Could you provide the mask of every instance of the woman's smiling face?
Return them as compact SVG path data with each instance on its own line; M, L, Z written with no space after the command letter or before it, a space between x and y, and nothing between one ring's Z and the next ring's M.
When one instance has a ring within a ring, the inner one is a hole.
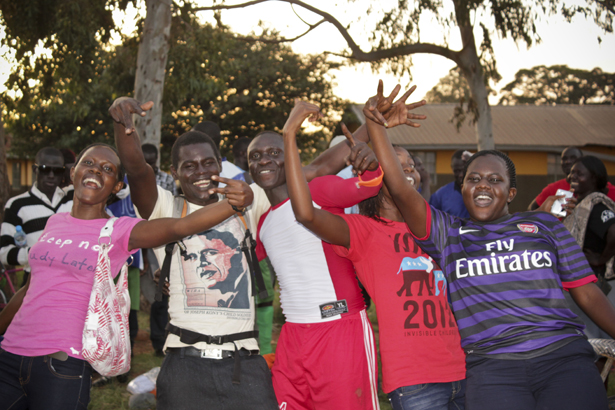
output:
M92 204L105 203L112 193L116 193L122 188L122 181L118 181L118 171L120 167L120 160L116 153L110 148L103 146L94 146L87 150L80 159L80 160L71 170L71 179L73 182L75 190L75 196L83 203Z
M485 155L477 158L469 164L463 183L462 192L463 200L472 220L479 222L489 222L500 218L508 213L508 205L514 198L516 194L516 188L510 188L510 181L507 169L504 160L494 155Z

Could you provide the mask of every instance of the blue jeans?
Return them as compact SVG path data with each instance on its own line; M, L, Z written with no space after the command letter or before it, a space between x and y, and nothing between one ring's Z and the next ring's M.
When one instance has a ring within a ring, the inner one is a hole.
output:
M407 386L403 386L389 393L388 398L394 410L465 410L465 386L466 382L465 379L459 381L443 383L430 383Z
M60 410L87 409L90 398L91 378L91 367L86 361L70 357L65 362L46 356L27 357L13 354L0 348L0 410Z
M595 354L590 344L584 338L576 337L570 343L552 352L538 357L521 360L504 360L478 356L470 354L466 357L467 391L466 400L468 408L475 410L516 410L520 409L537 410L555 409L560 410L608 410L607 395L594 360Z
M272 383L271 373L262 355L240 356L240 383L236 385L232 382L235 358L212 359L188 356L184 356L176 349L168 349L157 380L157 410L201 410L205 409L228 410L279 410Z

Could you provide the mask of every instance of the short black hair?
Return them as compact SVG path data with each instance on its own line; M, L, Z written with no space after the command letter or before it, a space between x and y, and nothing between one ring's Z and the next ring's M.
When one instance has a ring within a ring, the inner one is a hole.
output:
M454 152L451 158L451 161L455 159L462 159L463 153L466 151L461 149Z
M566 147L563 151L562 149L562 154L566 151L571 150L575 150L580 154L579 157L582 157L584 155L582 150L579 148L575 146L568 146L570 147Z
M248 147L251 143L251 139L246 137L242 137L238 139L237 139L234 144L232 148L233 156L238 157L242 150L247 152Z
M74 152L71 149L67 148L60 148L59 150L62 154L64 158L64 161L65 165L75 163L76 156Z
M211 138L218 148L220 147L221 137L221 130L219 126L215 123L211 121L205 121L198 123L192 127L191 131L198 131L205 134Z
M500 151L496 150L482 150L472 155L465 164L463 174L463 180L465 180L467 170L470 164L477 158L482 156L491 155L495 156L503 160L505 164L508 173L509 181L509 188L516 188L516 169L514 164L507 155Z
M220 163L221 159L221 156L219 151L213 140L207 135L202 132L198 131L190 131L179 136L173 145L171 154L172 156L172 163L173 167L177 170L178 165L179 161L179 152L181 147L190 145L201 144L209 144L212 148Z
M52 147L44 147L38 151L35 157L35 161L38 165L42 161L42 157L45 156L53 156L62 158L62 160L65 164L64 157L64 156L60 150L56 148Z
M157 147L153 144L149 143L146 143L141 146L141 147L144 154L147 153L154 154L156 157L157 159L158 155L158 151Z
M362 201L358 204L359 214L368 217L386 225L388 222L380 217L380 210L384 201L384 193L381 187L377 195L373 196Z
M89 149L97 146L101 146L110 149L120 158L117 149L114 147L104 143L98 142L89 145L82 150L77 156L75 160L75 166L78 164L83 156ZM120 160L118 171L117 180L124 182L125 170Z
M596 157L591 155L587 155L578 158L573 165L581 162L594 178L596 182L596 186L597 190L605 194L607 190L606 188L608 180L608 174L606 168L604 164L600 159Z

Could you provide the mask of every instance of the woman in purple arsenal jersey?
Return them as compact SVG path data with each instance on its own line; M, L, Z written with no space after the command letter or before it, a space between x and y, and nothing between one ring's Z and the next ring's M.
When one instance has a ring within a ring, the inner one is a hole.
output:
M525 212L510 214L507 207L517 193L514 163L504 154L493 150L479 152L470 158L465 167L462 189L462 197L470 215L469 219L457 218L429 207L419 193L410 187L387 135L382 114L391 109L391 104L379 93L367 102L364 111L372 144L384 172L384 180L410 231L417 242L440 266L448 283L452 304L466 355L467 382L466 409L560 409L608 409L607 398L597 369L593 362L595 355L583 332L584 326L577 316L568 309L563 292L568 291L575 301L592 320L611 336L615 338L615 310L595 283L596 278L581 249L565 227L557 218L545 212ZM395 114L406 117L407 113L402 110Z

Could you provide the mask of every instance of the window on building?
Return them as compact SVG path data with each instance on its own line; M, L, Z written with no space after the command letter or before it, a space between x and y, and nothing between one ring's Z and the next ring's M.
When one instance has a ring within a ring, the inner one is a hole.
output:
M15 161L12 165L12 188L15 189L20 189L21 187L21 163Z
M565 176L562 171L561 166L561 156L558 154L553 154L549 153L547 156L547 166L548 164L547 172L549 183L557 181L564 178Z

